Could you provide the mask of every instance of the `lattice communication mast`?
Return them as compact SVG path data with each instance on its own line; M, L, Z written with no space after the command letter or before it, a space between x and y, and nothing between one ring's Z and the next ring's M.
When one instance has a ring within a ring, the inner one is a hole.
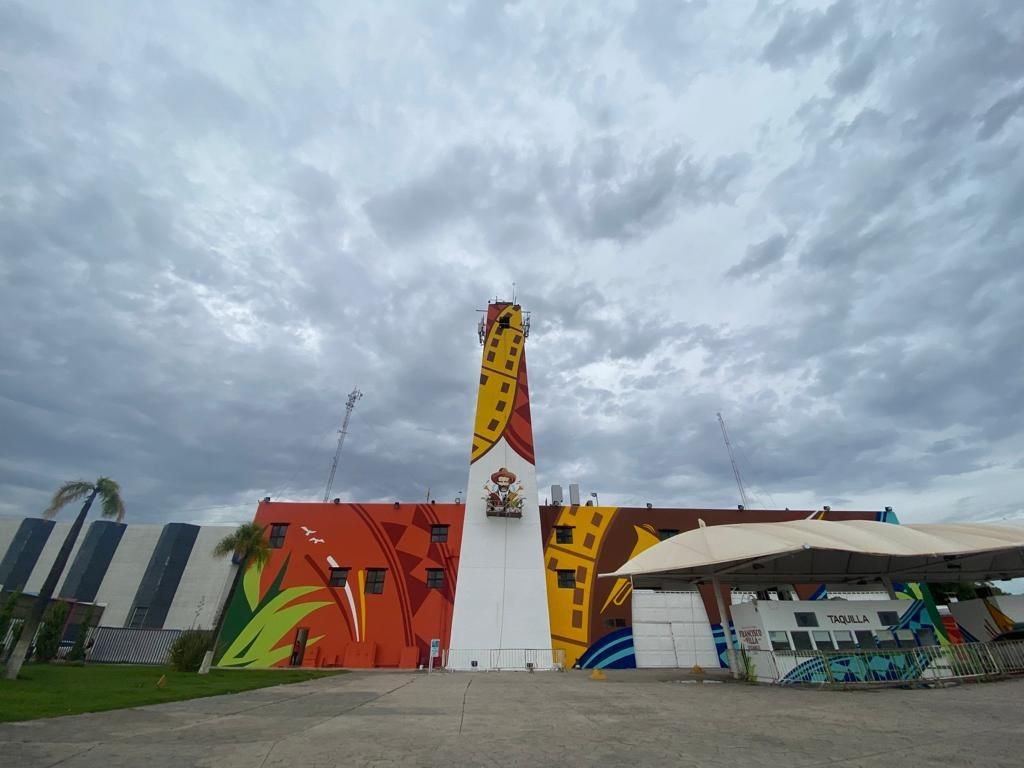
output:
M351 415L357 401L363 397L362 393L355 387L348 397L346 404L346 411L339 434L337 446L326 487L323 501L328 502L338 466L343 445L347 433Z
M749 508L749 500L743 484L738 466L731 443L729 439L724 420L720 412L717 412L717 417L730 460L735 479L744 509Z

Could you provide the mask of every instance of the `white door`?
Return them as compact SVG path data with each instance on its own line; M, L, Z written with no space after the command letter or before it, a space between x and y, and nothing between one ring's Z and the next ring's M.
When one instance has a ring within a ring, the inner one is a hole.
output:
M634 590L632 599L633 633L637 666L641 668L689 668L696 664L710 668L718 668L719 662L703 601L698 592L676 592L645 590Z

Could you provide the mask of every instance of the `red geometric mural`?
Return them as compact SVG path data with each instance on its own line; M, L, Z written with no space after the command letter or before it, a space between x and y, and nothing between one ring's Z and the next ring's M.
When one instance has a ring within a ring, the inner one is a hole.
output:
M273 540L274 526L287 525L281 545L261 572L248 572L246 588L238 590L226 617L219 663L223 666L324 666L413 668L426 662L431 638L440 638L443 648L448 643L462 530L463 506L454 504L344 504L261 502L255 519Z

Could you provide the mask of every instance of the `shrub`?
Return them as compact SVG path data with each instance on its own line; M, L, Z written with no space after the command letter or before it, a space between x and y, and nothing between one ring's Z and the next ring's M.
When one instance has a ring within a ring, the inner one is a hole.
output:
M210 632L202 630L186 630L177 637L170 649L170 661L176 670L184 672L193 672L198 671L204 656L209 647Z
M8 631L11 625L11 621L15 607L21 594L20 591L15 591L9 595L0 614L0 659L2 659L5 651L4 642ZM12 637L12 647L16 642L16 637Z
M67 656L68 661L84 661L85 657L85 646L88 635L93 614L93 607L89 606L86 610L81 622L78 627L74 643Z
M50 606L46 613L36 639L35 655L38 661L46 663L56 657L62 637L64 625L68 615L69 605L64 602L57 602Z

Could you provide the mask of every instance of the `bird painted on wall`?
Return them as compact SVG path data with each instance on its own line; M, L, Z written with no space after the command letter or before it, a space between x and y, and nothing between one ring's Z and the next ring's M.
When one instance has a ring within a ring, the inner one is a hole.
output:
M324 541L326 540L322 538L312 537L308 539L311 543L318 544L326 542Z
M316 531L305 526L300 526L306 536L309 537L316 533Z

